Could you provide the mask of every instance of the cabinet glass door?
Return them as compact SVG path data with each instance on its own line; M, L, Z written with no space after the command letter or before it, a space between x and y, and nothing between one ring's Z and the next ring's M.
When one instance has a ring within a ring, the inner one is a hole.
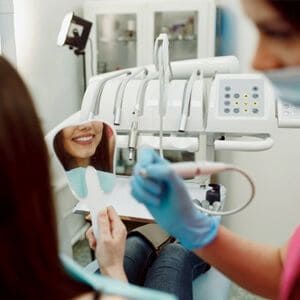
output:
M96 45L97 53L97 73L101 73L113 71L130 67L135 67L137 64L137 53L136 32L137 14L99 14L96 19L97 29L96 27L97 37Z
M198 17L198 11L183 11L179 12L165 11L163 12L155 12L154 21L154 25L155 39L160 33L164 33L168 34L169 40L169 46L170 60L173 61L187 59L192 59L197 58L198 53L197 48L197 39Z

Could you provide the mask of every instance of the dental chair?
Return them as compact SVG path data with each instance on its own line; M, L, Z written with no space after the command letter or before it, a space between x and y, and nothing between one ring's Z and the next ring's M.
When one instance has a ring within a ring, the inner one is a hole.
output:
M270 94L262 78L251 76L231 75L238 72L238 60L233 57L224 57L184 61L169 63L167 54L157 51L162 55L157 58L158 65L122 70L106 74L101 74L91 79L83 100L81 110L75 115L54 129L46 137L50 151L56 163L58 162L53 147L53 142L56 136L64 127L87 121L101 122L115 125L112 129L116 135L116 143L119 149L129 149L129 159L133 159L138 148L146 145L161 150L167 150L186 151L196 153L195 159L214 161L214 150L262 151L272 147L272 140L268 134L268 129L274 127L273 113L274 107L270 105L264 109L267 113L263 114L264 102L255 103L263 111L255 110L260 119L256 119L252 116L243 118L244 124L240 127L239 115L232 115L243 112L239 110L231 112L227 117L227 101L223 101L223 90L237 91L236 95L249 95L245 92L253 87ZM201 275L193 281L193 291L194 299L220 300L229 299L230 280L213 268ZM259 141L255 142L251 141L241 142L225 140L227 132L229 137L250 136L258 135ZM93 261L84 269L88 272L95 272L98 268L97 262ZM134 202L135 208L139 210L139 214L147 214L146 210L141 204ZM119 215L124 216L124 210L129 208L123 207L116 210ZM198 182L197 191L202 186L202 182ZM117 195L131 195L129 191ZM174 77L170 81L169 72ZM209 183L208 177L203 184ZM99 196L99 190L93 193ZM105 196L112 201L111 196ZM59 184L55 183L56 189Z
M196 299L222 300L229 300L230 284L230 280L217 270L212 267L207 272L201 275L193 281L193 298Z

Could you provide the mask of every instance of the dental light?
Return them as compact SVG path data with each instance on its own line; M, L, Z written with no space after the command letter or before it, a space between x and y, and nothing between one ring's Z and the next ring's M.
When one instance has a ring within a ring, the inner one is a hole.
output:
M66 14L62 22L61 28L58 35L57 42L57 46L62 46L66 45L69 46L69 49L74 49L75 55L83 55L83 66L84 88L85 91L86 87L86 78L85 55L85 50L87 42L89 38L90 31L92 26L91 22L77 16L73 12L69 12L71 13Z
M92 23L84 19L77 16L72 12L71 12L64 16L61 27L57 40L57 45L60 46L68 45L71 49L75 48L74 53L78 55L82 54L86 46L91 28Z

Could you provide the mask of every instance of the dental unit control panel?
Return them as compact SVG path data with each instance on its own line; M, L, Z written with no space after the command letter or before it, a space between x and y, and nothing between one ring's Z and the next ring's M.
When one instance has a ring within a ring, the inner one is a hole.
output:
M221 75L217 75L212 85L208 113L208 122L207 131L220 132L237 132L237 128L236 123L239 122L239 127L238 131L242 133L267 133L275 126L275 109L274 96L272 93L271 87L267 85L262 75L241 74L237 75Z
M224 136L246 136L251 138L242 141L218 140L214 143L216 150L226 150L257 151L266 150L272 147L273 141L270 135L272 130L276 126L275 105L275 95L269 83L264 79L263 75L257 74L217 74L211 88L207 118L207 123L206 132L217 133L224 133ZM259 140L252 141L253 135Z
M220 82L219 89L219 103L218 112L219 116L236 118L237 117L260 117L264 116L264 104L263 100L264 92L264 87L263 80L255 79L250 79L246 81L241 78L234 80L229 80L225 78Z

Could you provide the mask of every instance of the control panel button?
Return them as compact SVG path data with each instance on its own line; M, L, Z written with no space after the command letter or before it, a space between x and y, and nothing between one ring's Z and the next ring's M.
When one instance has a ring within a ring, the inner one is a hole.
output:
M218 111L220 116L226 116L226 118L231 117L237 119L242 116L250 120L252 117L254 121L259 117L263 117L265 109L264 106L265 99L264 98L264 87L263 80L257 79L241 80L243 79L233 79L229 78L224 80L221 85L219 90L218 105ZM300 109L299 111L299 117L300 115Z

